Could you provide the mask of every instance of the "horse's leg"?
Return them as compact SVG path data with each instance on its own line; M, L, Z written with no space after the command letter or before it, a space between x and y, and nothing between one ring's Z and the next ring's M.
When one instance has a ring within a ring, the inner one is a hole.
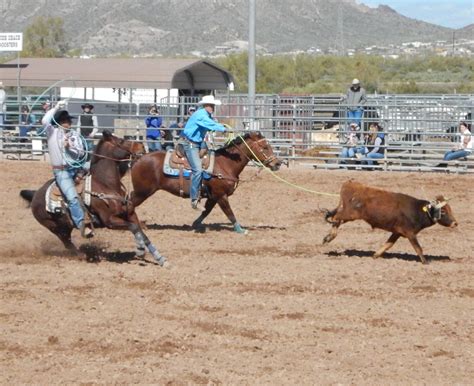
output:
M218 202L214 199L208 198L205 204L205 209L201 214L192 224L192 228L197 228L202 225L202 221L208 216L216 204Z
M70 228L70 229L59 232L61 233L56 234L58 238L62 241L66 249L72 253L76 255L79 253L79 252L76 246L72 243L71 236L72 228Z
M153 256L156 262L161 266L168 265L167 260L164 256L162 256L156 248L151 242L143 231L137 223L130 222L129 225L129 229L134 235L137 241L137 245L145 245L149 251Z
M233 225L234 229L237 233L246 234L248 233L248 231L241 227L241 226L237 221L235 216L230 206L227 195L223 195L225 196L220 197L217 202L225 214L231 222Z
M62 222L58 223L53 220L49 220L42 222L42 225L46 227L52 233L60 239L66 249L75 255L79 254L79 250L77 248L72 242L71 235L73 228L66 223Z

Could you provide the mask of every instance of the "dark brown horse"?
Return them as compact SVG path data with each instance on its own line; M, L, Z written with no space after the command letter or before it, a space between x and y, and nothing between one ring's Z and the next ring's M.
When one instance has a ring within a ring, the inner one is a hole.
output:
M236 232L241 233L246 232L237 221L229 203L228 197L232 195L237 187L239 180L239 176L250 160L260 163L272 170L278 170L282 162L273 154L272 147L260 132L248 132L243 136L239 136L227 145L217 150L213 175L211 179L203 182L204 190L207 194L207 200L205 204L205 209L192 225L194 229L201 226L202 222L209 214L217 203L232 223ZM180 184L178 178L165 175L163 171L163 165L165 157L165 152L154 152L141 157L132 168L131 174L134 190L132 194L132 202L136 207L158 190L164 190L180 197ZM184 187L183 197L189 197L190 182L187 180Z
M157 250L142 230L133 205L129 199L126 191L121 182L124 169L121 164L131 161L135 154L143 153L143 144L121 139L107 131L103 131L103 136L97 146L91 161L90 173L92 177L91 188L92 195L90 209L94 219L94 227L106 227L112 229L128 229L134 234L137 247L137 256L144 256L146 246L159 264L163 265L166 260ZM19 193L23 198L30 202L33 214L37 221L57 236L68 250L77 253L77 249L71 240L71 233L74 227L68 211L57 213L51 213L46 210L45 199L46 191L53 180L49 180L38 191L23 190Z

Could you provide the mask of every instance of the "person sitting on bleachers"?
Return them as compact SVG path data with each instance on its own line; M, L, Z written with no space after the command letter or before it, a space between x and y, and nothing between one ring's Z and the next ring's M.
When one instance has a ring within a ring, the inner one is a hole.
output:
M444 154L444 161L449 161L461 158L464 158L471 154L473 149L473 141L471 132L469 131L467 122L462 121L459 125L459 130L461 134L460 141L455 149L454 149Z
M363 160L369 165L373 165L375 160L384 158L385 148L385 135L383 132L383 128L377 123L372 123L369 128L370 133L369 136L369 145L367 146L365 156Z
M345 142L343 147L339 156L342 160L341 159L341 163L346 163L347 160L355 157L357 152L363 152L364 148L359 146L360 129L356 122L351 122L349 132L345 136Z

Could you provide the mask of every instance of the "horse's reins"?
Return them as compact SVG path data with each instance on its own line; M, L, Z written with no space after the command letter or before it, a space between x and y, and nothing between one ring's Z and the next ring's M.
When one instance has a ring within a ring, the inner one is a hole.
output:
M122 181L120 181L121 186L126 196L123 197L117 194L109 194L93 192L93 191L88 192L91 196L96 197L106 202L109 207L109 205L106 200L109 199L120 201L125 205L128 205L129 199L129 189L124 185ZM98 154L92 154L100 158L111 160L115 162L127 162L131 163L138 158L139 158L145 153L134 153L123 147L119 144L114 144L116 147L129 153L129 157L122 159L118 159ZM92 151L88 151L88 153L93 153Z

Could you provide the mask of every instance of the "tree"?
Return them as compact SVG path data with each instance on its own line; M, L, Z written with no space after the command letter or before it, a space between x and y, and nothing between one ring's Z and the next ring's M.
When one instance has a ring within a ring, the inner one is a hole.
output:
M59 17L49 17L39 16L26 28L24 36L25 42L23 56L32 57L42 57L46 58L51 57L64 57L68 50L65 36L63 19Z

